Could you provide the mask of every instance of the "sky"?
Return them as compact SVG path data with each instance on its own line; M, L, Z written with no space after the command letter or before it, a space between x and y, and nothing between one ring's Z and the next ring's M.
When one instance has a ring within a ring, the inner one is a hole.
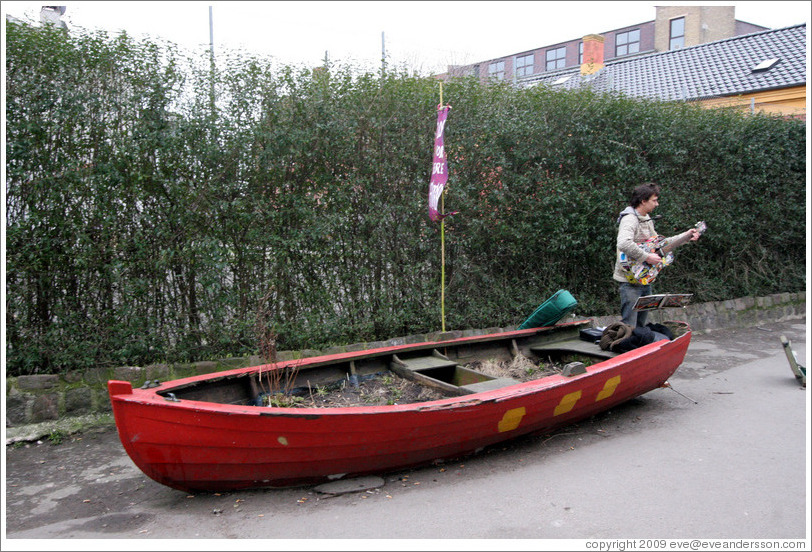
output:
M63 19L70 28L103 29L115 34L123 30L133 37L149 36L168 40L193 51L207 51L210 46L209 5L211 9L215 55L219 50L247 51L272 58L283 64L314 66L322 64L326 56L333 62L358 63L363 66L378 67L384 50L390 65L404 66L421 74L445 72L448 65L462 65L518 53L531 49L652 20L655 16L655 4L642 1L498 1L488 0L450 1L204 1L62 1L67 8ZM661 5L734 5L737 20L775 28L809 22L811 2L807 1L668 2ZM2 3L2 13L39 22L40 2L21 2L9 0Z

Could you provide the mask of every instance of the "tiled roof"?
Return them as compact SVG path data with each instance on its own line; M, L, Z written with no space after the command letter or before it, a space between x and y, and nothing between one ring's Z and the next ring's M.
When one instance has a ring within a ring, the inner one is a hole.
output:
M556 88L572 89L588 85L600 92L620 92L632 97L668 100L695 100L724 96L728 96L806 85L806 23L784 28L759 32L690 47L606 62L605 67L591 75L580 75L580 68L542 74L518 81L520 86L543 84ZM768 70L753 71L754 67L767 60L778 58L778 62Z

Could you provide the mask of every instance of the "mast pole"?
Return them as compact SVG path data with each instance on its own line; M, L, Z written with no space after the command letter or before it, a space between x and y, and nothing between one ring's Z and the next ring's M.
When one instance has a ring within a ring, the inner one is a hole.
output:
M441 240L441 324L442 332L446 332L445 323L445 295L444 291L445 285L445 250L444 227L444 216L441 220L440 228ZM444 198L446 191L445 187L440 198L440 212L444 214ZM443 100L443 84L441 80L440 84L440 105L442 108Z

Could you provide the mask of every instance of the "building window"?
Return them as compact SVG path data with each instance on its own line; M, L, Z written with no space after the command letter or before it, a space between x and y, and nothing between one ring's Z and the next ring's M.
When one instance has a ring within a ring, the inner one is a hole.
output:
M669 49L672 50L681 48L685 46L685 17L677 18L670 21L670 38Z
M488 71L490 79L499 80L504 80L505 76L505 63L503 60L490 63Z
M546 70L549 71L557 69L564 68L566 64L566 48L564 47L548 50L546 51Z
M580 66L584 63L583 59L584 51L584 43L580 41L579 45L578 56L578 62Z
M622 56L640 52L640 30L637 29L626 32L616 34L615 42L616 46L615 56Z
M534 72L534 55L532 54L521 56L516 57L516 76L518 77L531 76Z

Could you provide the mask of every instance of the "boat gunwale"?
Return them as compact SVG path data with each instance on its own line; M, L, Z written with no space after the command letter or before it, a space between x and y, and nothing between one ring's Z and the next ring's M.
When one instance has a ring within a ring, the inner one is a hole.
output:
M136 388L129 393L111 393L111 399L163 407L230 415L270 416L293 417L334 416L356 414L376 414L470 407L485 402L498 402L537 393L599 374L653 353L657 350L671 347L686 338L690 339L691 329L687 323L679 321L687 331L672 340L654 342L611 358L604 359L586 368L586 372L573 376L554 374L488 391L406 404L335 407L275 407L228 404L191 399L170 400L166 395L175 389L206 381L214 381L256 372L266 365L259 365L188 377L169 381L148 389ZM505 340L544 333L567 326L582 326L588 319L558 325L452 339L448 340L391 346L356 352L339 353L280 362L275 365L280 369L298 363L299 368L312 367L374 356L383 356L400 352L441 347L445 344L462 344L473 341L479 342Z

